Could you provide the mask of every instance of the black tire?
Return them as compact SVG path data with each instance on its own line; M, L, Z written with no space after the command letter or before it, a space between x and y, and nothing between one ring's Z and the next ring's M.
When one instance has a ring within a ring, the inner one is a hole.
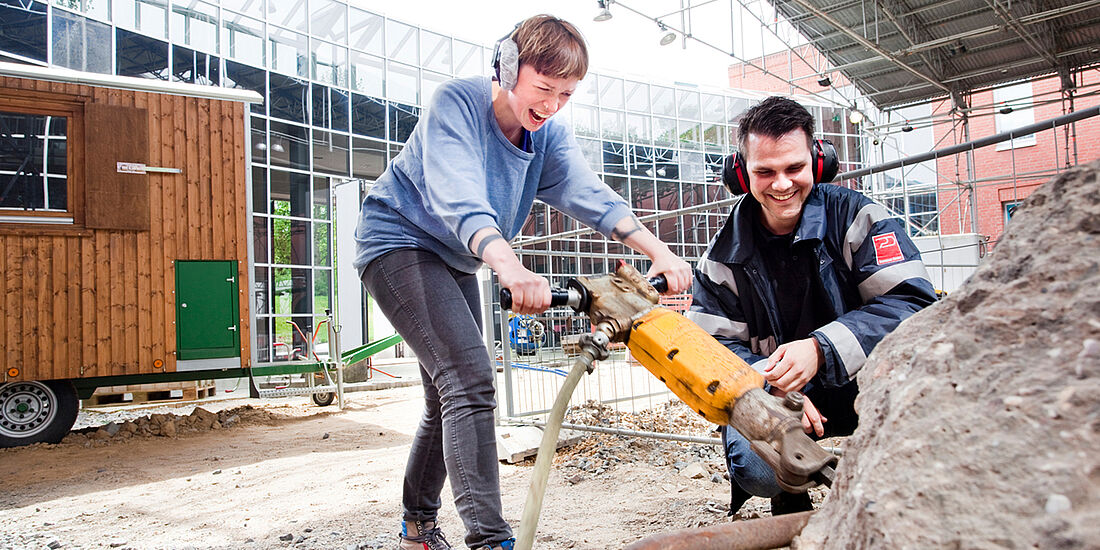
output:
M52 381L27 381L11 382L0 385L0 447L14 447L41 442L58 443L69 433L76 419L79 407L79 402L75 388L69 380L54 380Z
M334 401L336 397L335 392L329 392L325 393L315 393L312 395L312 399L315 404L322 407L331 405Z

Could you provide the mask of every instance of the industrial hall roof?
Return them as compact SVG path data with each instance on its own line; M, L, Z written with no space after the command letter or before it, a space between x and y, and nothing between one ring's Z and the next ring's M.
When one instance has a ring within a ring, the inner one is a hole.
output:
M880 109L900 106L1041 75L1061 74L1065 83L1072 71L1100 63L1100 0L769 0L840 72Z

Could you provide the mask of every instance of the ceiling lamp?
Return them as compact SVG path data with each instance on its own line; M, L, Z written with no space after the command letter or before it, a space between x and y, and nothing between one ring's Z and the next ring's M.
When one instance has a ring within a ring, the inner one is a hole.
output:
M829 87L831 84L831 80L828 75L827 75L822 74L821 77L817 82L820 86L825 87Z
M912 125L907 122L902 128L901 127L902 132L911 132L915 129Z
M851 124L856 125L860 124L864 119L864 114L857 109L853 108L849 114L848 119Z
M660 37L659 42L661 46L665 46L670 44L676 40L676 34L668 29L664 23L658 22Z
M598 0L599 11L597 15L593 18L593 21L598 22L608 21L608 20L612 19L613 15L609 10L608 7L610 0Z

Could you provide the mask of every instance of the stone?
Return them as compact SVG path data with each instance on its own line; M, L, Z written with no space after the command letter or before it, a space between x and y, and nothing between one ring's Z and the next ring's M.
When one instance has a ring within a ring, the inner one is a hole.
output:
M167 437L175 437L177 434L177 427L175 421L167 421L160 426L160 435Z
M114 436L120 431L121 425L115 422L111 422L104 427L109 436Z
M1061 494L1050 494L1045 505L1045 510L1047 514L1058 515L1072 510L1072 504L1069 499L1069 498Z
M691 463L679 471L680 475L690 479L701 479L709 477L710 473L704 465L700 463Z
M1092 548L1100 538L1096 510L1100 509L1100 459L1095 434L1100 368L1088 340L1100 340L1100 178L1100 160L1066 170L1035 189L1016 212L992 252L962 287L904 322L874 349L857 375L860 391L856 404L860 426L847 441L832 490L794 543L792 549L903 548Z
M294 539L294 535L290 533L287 533L283 535L278 536L279 540L284 541L290 541Z
M216 414L206 410L200 407L196 407L192 412L190 416L191 420L197 428L204 429L209 429L216 423L218 418Z

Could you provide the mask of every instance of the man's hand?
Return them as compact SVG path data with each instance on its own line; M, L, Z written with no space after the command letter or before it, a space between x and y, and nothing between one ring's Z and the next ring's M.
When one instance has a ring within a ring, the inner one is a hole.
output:
M770 356L764 372L765 379L773 386L785 392L801 390L816 374L820 366L824 364L824 357L816 340L813 337L780 345Z
M824 433L823 425L827 420L816 408L812 403L809 398L804 395L803 408L802 425L805 433L810 434L815 432L818 437L822 437Z
M823 424L827 422L827 418L820 414L807 395L803 394L803 407L802 424L805 434L815 433L819 437L823 437L824 431ZM783 397L788 393L773 386L770 391L771 394L779 397Z

